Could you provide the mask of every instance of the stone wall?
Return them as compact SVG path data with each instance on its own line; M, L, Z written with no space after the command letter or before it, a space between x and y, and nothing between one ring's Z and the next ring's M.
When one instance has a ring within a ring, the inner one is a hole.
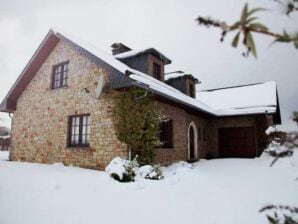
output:
M109 74L97 65L93 63L66 43L60 41L17 101L17 109L14 115L12 127L13 133L13 138L11 149L10 159L30 162L47 163L62 162L68 165L72 165L99 169L103 169L108 162L115 156L126 156L127 153L126 146L118 141L114 130L112 121L113 99L114 92L104 91L99 101L91 97L95 95L99 75L104 75L107 84L109 80ZM91 123L90 148L67 148L67 139L68 117L72 115L81 114L90 113L91 119ZM69 60L68 82L68 86L56 89L51 89L51 78L53 65ZM82 90L86 88L90 91L89 95Z

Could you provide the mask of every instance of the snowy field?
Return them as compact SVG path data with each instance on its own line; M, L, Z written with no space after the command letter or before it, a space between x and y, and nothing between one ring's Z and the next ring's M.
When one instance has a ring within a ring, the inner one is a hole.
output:
M139 179L133 183L119 183L114 181L104 172L63 166L59 164L51 165L46 165L4 161L9 155L5 152L0 152L0 212L0 224L57 224L120 223L127 223L132 224L136 223L149 224L155 223L174 224L213 223L240 224L264 224L268 223L264 214L258 212L261 207L270 204L298 206L298 168L297 153L293 158L280 159L273 167L269 167L271 160L265 157L258 159L232 159L202 160L192 165L184 163L178 163L164 169L165 179L158 181Z

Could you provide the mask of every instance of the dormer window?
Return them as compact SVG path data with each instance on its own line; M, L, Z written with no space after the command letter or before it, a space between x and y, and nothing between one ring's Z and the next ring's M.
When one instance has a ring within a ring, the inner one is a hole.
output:
M67 86L68 70L68 66L69 62L67 61L53 66L52 81L52 89L60 88L63 87Z
M161 66L158 64L157 63L153 63L153 77L159 80L161 80Z

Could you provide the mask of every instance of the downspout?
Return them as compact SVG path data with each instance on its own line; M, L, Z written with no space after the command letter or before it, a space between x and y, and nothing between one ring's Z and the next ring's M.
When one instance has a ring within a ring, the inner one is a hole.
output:
M12 133L13 119L13 113L8 112L10 113L8 114L11 120L11 129L10 133L9 146L9 148L8 146L9 153L11 149L10 148L12 140ZM10 159L11 156L11 154L10 152L9 154L9 161L11 161L11 157Z
M131 161L132 159L132 152L130 146L128 146L128 160Z

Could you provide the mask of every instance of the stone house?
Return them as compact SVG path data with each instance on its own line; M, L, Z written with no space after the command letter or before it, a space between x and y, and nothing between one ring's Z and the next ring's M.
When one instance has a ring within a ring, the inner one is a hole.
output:
M115 95L134 86L144 89L153 93L156 101L162 113L170 119L161 124L161 139L164 143L161 148L156 150L156 163L168 163L180 160L194 161L200 158L239 157L251 158L257 156L262 148L262 137L265 129L270 125L281 123L276 83L272 82L196 92L196 85L200 81L190 74L185 75L165 74L165 66L171 63L170 59L154 48L139 50L133 50L121 43L112 44L113 54L108 54L68 35L50 30L2 102L0 110L9 113L13 113L10 160L44 163L62 162L66 164L97 169L103 169L114 156L128 157L128 147L116 138L112 117L114 104L113 100Z

